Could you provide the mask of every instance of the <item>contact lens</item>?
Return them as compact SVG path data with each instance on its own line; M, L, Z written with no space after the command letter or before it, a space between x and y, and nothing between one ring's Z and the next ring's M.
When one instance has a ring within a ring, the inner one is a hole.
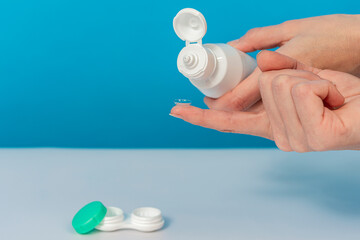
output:
M174 101L175 105L188 106L192 105L191 104L191 100L185 99L175 99Z

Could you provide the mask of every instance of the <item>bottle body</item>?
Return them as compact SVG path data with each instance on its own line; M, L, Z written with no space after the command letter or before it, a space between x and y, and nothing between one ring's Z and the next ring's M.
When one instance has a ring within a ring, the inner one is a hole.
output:
M206 52L203 57L198 57L195 61L197 66L201 65L201 69L198 69L197 74L190 74L189 70L183 64L187 59L191 52L194 52L193 49L188 50L186 46L180 53L178 59L178 68L181 73L190 80L192 84L200 90L205 95L212 98L218 98L238 85L240 81L244 79L253 72L257 65L255 59L244 53L226 44L205 44L201 46ZM196 56L200 54L192 54Z

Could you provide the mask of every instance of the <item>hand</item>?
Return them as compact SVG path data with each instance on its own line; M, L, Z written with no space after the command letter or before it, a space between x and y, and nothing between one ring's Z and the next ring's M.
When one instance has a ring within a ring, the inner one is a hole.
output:
M238 49L244 52L248 52L276 47L279 47L278 52L291 57L307 65L322 69L330 69L349 73L360 76L360 15L329 15L304 19L288 21L278 25L252 29L239 39L228 43ZM243 81L234 89L218 99L205 98L205 102L209 108L221 110L245 110L254 111L250 107L261 98L257 79L261 73L257 68L253 74Z
M260 90L264 105L256 111L252 112L215 110L213 109L205 110L190 106L176 106L172 109L171 114L193 124L226 132L232 132L255 135L274 140L281 150L302 152L313 151L320 151L340 149L360 149L360 79L350 74L328 70L322 70L307 66L293 59L275 52L263 51L258 56L258 66L264 72L259 79Z

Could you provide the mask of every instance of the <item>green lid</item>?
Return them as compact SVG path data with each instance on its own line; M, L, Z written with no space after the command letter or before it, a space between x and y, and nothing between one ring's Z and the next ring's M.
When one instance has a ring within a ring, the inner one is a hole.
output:
M76 231L77 232L81 234L84 234L89 232L95 228L103 219L106 215L107 209L102 203L98 201L94 201L86 205L77 212L72 221L72 225Z

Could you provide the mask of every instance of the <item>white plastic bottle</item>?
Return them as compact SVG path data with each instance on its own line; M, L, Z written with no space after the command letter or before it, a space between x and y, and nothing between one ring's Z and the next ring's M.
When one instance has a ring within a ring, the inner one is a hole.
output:
M191 81L191 83L207 96L212 98L216 98L220 97L235 87L239 82L247 77L257 66L255 59L244 53L226 44L208 44L202 45L202 40L207 30L207 25L204 16L197 10L189 8L185 8L178 12L173 21L173 26L177 36L187 43L178 55L177 64L178 70Z

